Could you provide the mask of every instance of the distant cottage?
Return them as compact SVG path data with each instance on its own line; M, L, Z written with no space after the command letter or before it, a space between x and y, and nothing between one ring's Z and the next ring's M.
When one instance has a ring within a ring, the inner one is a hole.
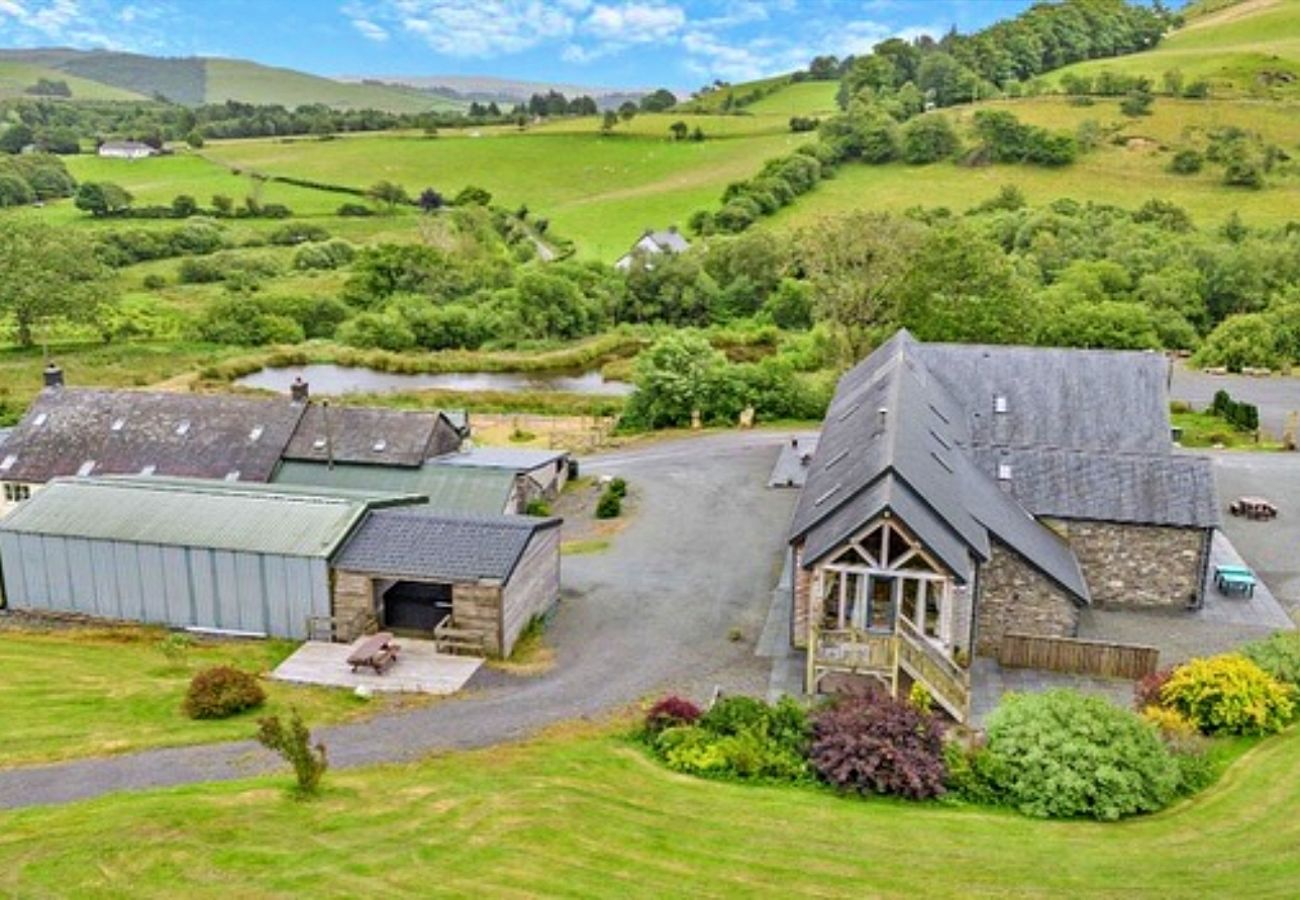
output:
M145 143L133 141L114 141L104 141L99 147L97 153L100 158L113 158L133 160L150 157L160 153L157 149Z
M912 683L924 684L937 703L961 722L969 715L970 661L976 654L995 654L1005 634L1074 637L1083 607L1181 609L1200 605L1218 514L1209 459L1173 453L1166 393L1166 360L1148 353L920 343L902 330L841 378L810 463L790 534L795 576L791 642L807 653L806 688L810 693L860 690L876 682L905 694Z
M661 254L672 254L684 252L689 249L690 244L674 225L665 230L659 231L647 229L627 253L616 261L615 268L624 271L628 270L638 256L643 258Z

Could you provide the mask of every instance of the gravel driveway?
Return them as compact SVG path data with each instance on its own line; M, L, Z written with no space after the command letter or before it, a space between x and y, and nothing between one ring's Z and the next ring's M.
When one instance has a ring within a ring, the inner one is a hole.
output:
M462 697L426 708L318 731L336 767L415 759L437 750L475 747L521 738L550 723L598 714L669 688L701 696L715 686L762 695L767 687L771 663L753 652L769 607L796 493L764 487L785 433L761 431L691 437L583 461L584 473L624 475L639 494L638 514L604 552L563 559L564 599L547 635L558 661L546 676L522 679L485 671ZM0 808L64 802L121 790L238 778L279 765L251 742L163 750L0 772Z

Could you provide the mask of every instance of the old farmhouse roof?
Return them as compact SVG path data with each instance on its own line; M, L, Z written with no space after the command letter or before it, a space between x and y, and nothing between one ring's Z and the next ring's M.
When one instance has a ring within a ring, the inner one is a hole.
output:
M522 473L532 472L549 464L553 464L567 457L568 451L521 448L481 446L461 452L444 455L431 461L436 465L471 468L499 469Z
M325 462L332 458L336 462L418 467L428 458L453 448L446 441L460 442L453 426L437 412L403 411L369 407L312 405L307 408L283 455L286 460Z
M991 537L1004 542L1081 601L1088 600L1088 589L1074 555L1062 539L1033 519L1016 501L976 469L963 448L972 442L964 413L956 398L930 374L915 351L916 341L902 331L842 378L828 412L795 514L791 538L804 540L804 565L811 566L878 515L897 515L925 546L961 580L970 582L975 563L991 558Z
M287 461L281 465L274 478L275 484L295 484L321 487L389 491L420 494L428 498L428 505L442 513L494 515L504 512L515 490L517 475L506 469L458 467L427 463L417 468L402 468L368 465L338 464L330 468L325 463Z
M0 454L0 480L38 483L66 475L140 474L266 482L271 476L303 412L303 405L226 395L54 388L42 392L8 438Z
M204 480L137 477L133 478L57 479L0 521L0 531L174 546L198 546L223 550L312 557L330 557L371 508L414 502L421 498L368 492L306 490L253 484L234 484Z
M340 568L399 577L446 581L508 581L534 534L540 530L557 527L562 520L514 516L472 517L447 516L425 506L377 511L369 516L344 548L337 561Z

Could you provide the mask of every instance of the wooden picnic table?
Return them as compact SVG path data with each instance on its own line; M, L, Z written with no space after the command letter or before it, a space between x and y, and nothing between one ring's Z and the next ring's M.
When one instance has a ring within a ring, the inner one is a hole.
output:
M1253 574L1247 573L1243 574L1238 572L1226 572L1216 576L1217 587L1223 594L1239 593L1248 597L1252 597L1256 586L1256 580Z
M392 633L380 632L362 639L353 649L347 660L354 673L361 667L371 668L377 675L382 675L397 661L400 645L394 642Z
M1262 520L1277 517L1277 507L1267 499L1259 497L1244 496L1236 499L1229 504L1229 512L1235 516L1244 516L1250 519Z

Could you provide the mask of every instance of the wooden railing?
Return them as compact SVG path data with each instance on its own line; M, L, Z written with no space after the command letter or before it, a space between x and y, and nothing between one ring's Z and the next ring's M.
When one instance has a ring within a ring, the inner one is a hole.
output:
M456 628L452 623L451 618L447 617L434 628L434 639L438 653L456 654L463 653L480 656L486 653L486 638L480 631Z
M854 630L822 631L817 637L815 655L816 662L858 670L882 671L893 667L893 636L889 634L877 634Z
M934 699L950 713L958 722L966 722L969 716L970 684L968 671L959 666L938 647L933 644L909 623L900 617L898 624L898 661L900 666L929 690Z
M1103 642L1012 633L1004 635L998 650L998 663L1004 667L1041 669L1058 672L1131 679L1139 679L1155 672L1159 663L1159 649L1152 646Z
M307 639L311 641L339 642L350 643L363 635L373 632L377 629L377 619L373 613L364 611L348 617L320 616L307 617Z

